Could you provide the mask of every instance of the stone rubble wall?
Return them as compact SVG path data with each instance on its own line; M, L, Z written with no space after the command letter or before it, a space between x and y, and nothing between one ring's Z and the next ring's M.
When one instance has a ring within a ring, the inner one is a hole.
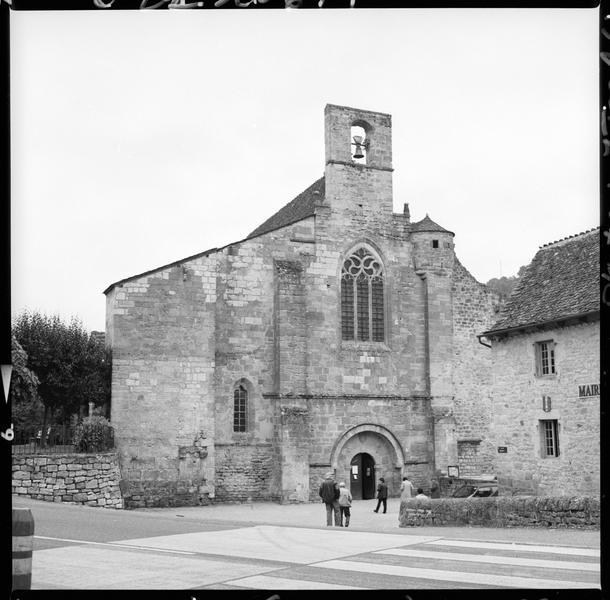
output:
M565 494L596 497L600 491L600 396L579 397L579 386L598 383L600 375L600 328L598 321L527 333L515 334L493 342L494 391L492 404L494 419L490 440L494 447L505 447L505 453L495 452L495 467L493 471L498 477L501 496L524 492L540 496L560 496ZM555 363L557 371L555 375L537 376L535 372L535 343L552 339L555 345ZM559 456L544 456L541 424L542 420L558 420ZM549 412L544 409L543 396L552 398Z
M17 495L45 501L70 503L120 509L125 508L119 485L121 477L117 453L80 454L13 455L12 460L12 493Z
M217 456L216 489L215 502L274 501L278 500L279 496L275 490L277 486L276 480L277 458L273 446L269 444L248 445L235 445L217 446L216 450Z
M600 502L598 498L588 497L540 497L528 496L526 497L499 497L464 499L445 498L420 501L413 499L401 502L399 514L399 527L405 527L415 524L456 526L471 525L490 527L539 527L600 529ZM420 511L426 511L427 515L421 519L417 518L425 513Z
M461 473L467 476L493 472L494 449L489 440L492 419L491 400L492 386L491 349L480 344L476 336L491 327L500 306L500 299L497 294L475 279L456 258L454 265L452 288L453 312L453 364L454 410L458 448L458 465Z

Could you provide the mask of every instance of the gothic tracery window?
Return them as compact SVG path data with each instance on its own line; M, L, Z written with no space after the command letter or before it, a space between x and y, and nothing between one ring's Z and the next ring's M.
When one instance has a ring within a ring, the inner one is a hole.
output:
M383 269L380 260L365 248L361 247L352 253L343 263L341 278L341 310L342 340L383 342L385 337L384 318L384 296Z

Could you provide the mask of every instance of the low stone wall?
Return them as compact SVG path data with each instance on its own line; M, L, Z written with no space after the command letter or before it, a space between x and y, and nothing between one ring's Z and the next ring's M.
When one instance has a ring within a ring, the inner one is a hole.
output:
M125 508L130 509L149 507L195 506L211 504L207 492L202 494L199 482L191 480L168 481L154 480L144 480L134 481L122 480L120 486Z
M46 501L72 503L111 508L123 508L123 501L119 486L120 477L119 461L116 452L92 454L56 454L12 455L12 494Z
M490 527L540 527L600 529L600 502L598 498L584 497L533 497L494 497L465 499L445 498L423 501L418 501L413 499L401 502L399 516L399 527L415 525L476 525Z

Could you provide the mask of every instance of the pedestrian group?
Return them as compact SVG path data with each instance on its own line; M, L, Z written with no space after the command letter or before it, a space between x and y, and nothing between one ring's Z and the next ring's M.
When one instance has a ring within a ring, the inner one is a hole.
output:
M348 527L350 522L350 511L352 503L352 495L343 482L337 483L334 479L334 473L328 472L319 488L319 494L326 507L327 526L333 526L333 517L335 526ZM400 487L401 495L401 501L413 498L417 500L426 500L440 497L440 490L437 480L432 480L430 488L430 498L424 493L422 488L418 487L415 494L415 489L408 477L404 476ZM387 505L388 489L384 478L380 476L377 488L377 507L372 511L378 513L381 506L383 506L383 513L387 513Z

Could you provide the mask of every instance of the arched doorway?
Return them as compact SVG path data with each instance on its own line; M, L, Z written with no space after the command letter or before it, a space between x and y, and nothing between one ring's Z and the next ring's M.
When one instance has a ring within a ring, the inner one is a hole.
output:
M388 487L388 497L399 496L402 471L405 461L405 454L400 443L394 434L382 425L363 423L349 429L340 435L331 449L330 458L331 467L335 472L338 481L349 482L353 498L374 498L376 485L378 478L383 476ZM367 483L371 488L362 489L362 472L366 474L366 470L362 471L362 466L357 465L360 479L358 483L354 480L352 471L353 461L359 454L370 456L372 463L368 463L371 468L372 480Z
M372 456L367 453L359 453L352 458L350 464L350 489L353 499L371 499L375 497L375 462Z

